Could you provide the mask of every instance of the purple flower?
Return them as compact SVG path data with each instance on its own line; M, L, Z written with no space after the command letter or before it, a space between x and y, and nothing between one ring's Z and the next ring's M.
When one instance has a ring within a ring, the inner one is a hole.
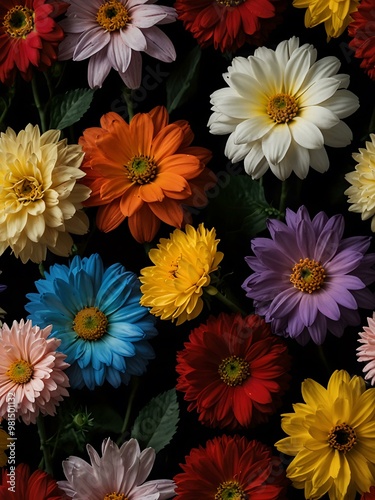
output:
M174 46L168 37L154 25L171 23L176 20L177 14L174 8L155 5L153 0L70 0L70 5L66 13L67 17L60 24L66 34L66 38L60 43L58 56L59 60L68 60L81 61L89 58L88 73L88 83L91 88L101 87L112 67L118 72L127 87L133 89L138 88L141 82L142 66L141 51L164 62L173 62L176 57Z
M371 238L367 237L358 237L342 238L344 227L344 218L340 214L329 218L324 212L320 212L311 220L306 208L302 205L296 213L288 209L286 213L286 224L276 219L269 220L267 225L272 238L254 238L251 245L255 256L244 258L254 273L241 285L248 297L253 299L256 312L270 322L274 333L295 339L302 344L306 344L310 337L317 345L324 342L327 330L339 338L347 326L361 324L357 308L373 309L375 305L375 297L366 286L375 281L375 272L371 267L375 262L375 254L364 255L369 247Z

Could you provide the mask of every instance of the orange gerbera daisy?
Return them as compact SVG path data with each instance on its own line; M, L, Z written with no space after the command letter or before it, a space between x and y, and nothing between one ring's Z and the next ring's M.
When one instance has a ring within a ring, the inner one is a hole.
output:
M128 124L116 112L109 112L101 117L101 128L90 128L85 131L79 142L85 152L85 159L82 168L87 174L83 181L92 191L90 198L85 202L85 206L99 206L96 223L101 231L108 232L116 228L127 218L131 234L139 242L152 241L158 230L162 221L179 229L191 221L191 214L184 207L195 207L204 206L207 202L205 191L213 187L217 178L206 166L212 155L208 149L190 146L194 136L187 121L182 120L169 124L169 116L165 107L159 106L147 113L136 114Z

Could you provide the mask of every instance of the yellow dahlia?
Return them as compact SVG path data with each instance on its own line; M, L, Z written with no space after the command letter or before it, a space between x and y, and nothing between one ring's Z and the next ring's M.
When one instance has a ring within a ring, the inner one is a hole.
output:
M197 229L187 224L184 231L177 229L171 234L169 239L162 238L156 248L150 250L149 256L154 265L142 269L140 280L142 282L141 291L143 295L140 302L144 306L151 308L150 312L164 320L177 320L177 325L197 317L203 309L203 301L201 297L203 293L203 288L209 286L211 279L209 274L216 270L223 257L223 253L217 251L218 242L215 229L207 230L202 223Z
M41 135L38 126L29 125L17 134L10 128L0 135L0 255L9 247L24 263L30 260L39 263L46 258L47 249L60 256L68 256L71 251L73 240L69 233L84 234L88 229L88 219L81 209L83 201L89 197L90 188L75 182L86 174L79 168L84 156L80 145L67 145L66 139L60 140L60 130L49 130Z
M361 213L362 220L366 220L372 217L371 224L371 230L375 233L375 134L370 134L371 142L366 142L366 148L360 148L358 153L352 155L357 164L354 171L346 174L345 179L352 185L343 193L349 196L348 202L352 204L349 208L349 210L357 213Z
M296 488L305 489L305 499L319 499L328 492L329 500L354 500L357 491L361 493L368 491L375 482L375 449L373 445L375 437L375 389L366 389L366 384L362 377L349 375L345 370L335 370L328 383L327 389L311 379L306 379L302 384L302 395L305 402L293 405L294 413L282 414L282 428L290 436L280 440L275 445L280 452L295 456L287 469L287 477L291 479Z
M308 28L314 27L319 24L324 23L325 28L327 35L327 41L329 41L331 37L338 37L342 34L349 23L353 21L351 14L357 11L359 0L293 0L293 6L297 8L307 8L305 15L305 26Z

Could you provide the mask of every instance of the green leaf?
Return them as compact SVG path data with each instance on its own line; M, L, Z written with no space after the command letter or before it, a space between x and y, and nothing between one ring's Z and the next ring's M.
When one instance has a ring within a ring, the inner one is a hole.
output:
M154 398L141 410L134 423L131 433L131 437L136 438L142 447L153 447L157 453L170 442L176 431L179 418L179 409L176 392L175 388L160 394Z
M110 432L115 434L119 434L121 432L123 421L120 415L113 409L107 406L99 405L91 405L90 408L90 412L93 419L93 430L97 432Z
M61 130L79 121L84 114L90 107L94 94L94 90L90 89L76 89L63 94L54 96L51 102L50 115L50 122L49 129L59 129Z
M189 52L185 60L180 64L176 68L169 77L166 84L167 100L167 108L169 113L183 104L184 104L195 91L197 87L198 67L201 57L201 50L199 46L196 46L193 50Z

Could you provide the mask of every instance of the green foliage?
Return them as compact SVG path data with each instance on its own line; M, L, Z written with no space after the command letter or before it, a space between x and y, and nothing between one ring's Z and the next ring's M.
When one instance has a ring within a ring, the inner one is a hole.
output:
M50 122L49 129L59 129L61 130L72 125L80 120L84 114L90 107L94 94L94 90L90 89L75 89L64 94L60 94L53 97L50 107Z
M134 423L131 433L131 437L136 438L142 448L150 447L154 448L156 452L160 451L170 442L176 431L179 418L179 409L176 391L174 388L170 390L160 394L154 398L141 410Z

